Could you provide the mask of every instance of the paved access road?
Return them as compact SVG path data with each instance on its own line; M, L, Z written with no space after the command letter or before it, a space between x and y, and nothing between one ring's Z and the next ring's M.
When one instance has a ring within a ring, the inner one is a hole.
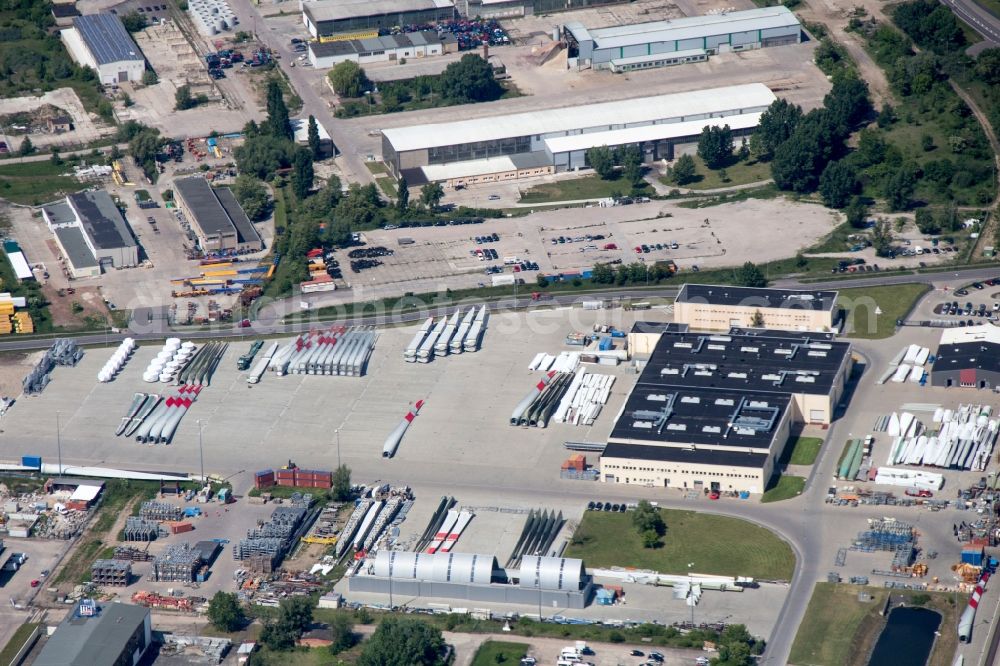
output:
M258 40L280 56L278 63L290 81L292 86L303 102L301 116L313 115L328 131L334 144L341 153L337 160L347 182L365 184L373 181L372 175L365 165L361 157L363 151L353 139L352 133L343 130L341 121L337 120L330 108L310 83L309 70L299 67L291 67L290 63L294 62L298 54L291 50L291 45L282 37L271 32L267 22L260 13L252 0L232 0L233 9L243 20L243 25L247 25L247 19L260 29L257 35Z
M942 0L943 3L954 11L956 15L971 26L985 38L996 45L1000 45L1000 18L973 0Z

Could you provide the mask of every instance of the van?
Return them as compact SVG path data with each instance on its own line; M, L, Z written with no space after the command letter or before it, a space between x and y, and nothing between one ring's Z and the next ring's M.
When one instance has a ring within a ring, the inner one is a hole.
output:
M503 258L503 263L506 265L510 265L519 264L520 262L517 256L509 256Z

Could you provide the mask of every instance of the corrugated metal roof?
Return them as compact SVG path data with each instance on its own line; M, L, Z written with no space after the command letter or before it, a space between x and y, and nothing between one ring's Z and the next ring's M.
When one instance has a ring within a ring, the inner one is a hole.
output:
M398 152L537 134L667 120L689 116L766 107L777 98L763 83L741 85L601 103L452 122L383 129L382 133Z
M83 41L99 65L123 61L144 61L144 57L117 15L101 13L76 17L73 22Z
M673 20L652 22L604 28L586 29L587 36L576 36L576 24L569 24L565 27L579 39L593 39L597 49L617 48L641 44L700 38L719 35L778 28L800 26L799 21L786 6L773 6L742 11L702 16L687 17Z
M20 280L30 279L33 278L33 274L23 252L18 250L6 253L16 277Z
M58 239L61 246L68 255L68 259L76 270L97 267L98 263L88 247L84 238L82 229L78 226L56 228L54 232Z
M231 233L236 229L212 188L204 177L198 176L187 177L174 181L175 189L180 192L185 202L197 220L198 224L206 234L220 234Z
M616 146L644 142L694 136L699 135L704 127L728 125L733 130L749 129L758 126L761 113L753 113L733 116L675 123L663 123L603 132L598 132L546 139L545 144L551 153L556 154L602 146Z
M262 242L260 236L242 208L229 188L216 188L215 192L220 202L227 213L237 231L238 243L258 243Z
M89 666L118 663L125 654L130 639L151 612L146 608L124 603L106 603L101 606L96 616L79 617L77 604L44 645L41 651L34 661L35 666Z
M454 8L454 3L449 0L319 0L304 3L303 10L315 21L333 21L361 17L440 9Z
M582 587L584 570L582 560L578 559L523 555L519 571L519 585L523 588L535 588L543 590L578 590Z
M137 244L120 211L108 193L102 190L96 190L69 195L66 199L77 212L85 231L96 249L116 249L132 247Z

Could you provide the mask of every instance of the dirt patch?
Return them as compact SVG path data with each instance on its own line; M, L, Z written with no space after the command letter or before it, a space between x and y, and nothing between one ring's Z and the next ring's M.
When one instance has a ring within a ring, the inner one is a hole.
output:
M67 290L57 288L51 285L45 285L42 291L49 303L49 310L52 317L54 327L64 327L70 329L77 329L91 325L102 326L109 316L109 312L97 287L73 287L74 293L70 294Z
M70 115L64 110L51 104L43 104L42 106L26 111L18 111L13 113L0 115L0 126L7 128L9 135L16 135L49 132L48 121L57 117Z
M40 358L44 352L31 353L13 352L0 355L0 395L11 397L19 396L22 392L22 380Z
M0 123L6 132L10 128L3 118L9 116L46 119L50 109L54 109L57 115L68 115L72 118L73 130L59 133L50 132L47 126L42 126L32 133L32 142L38 148L69 143L87 143L114 133L115 128L107 125L96 116L92 116L84 109L76 92L71 88L60 88L38 96L24 96L15 98L0 100Z

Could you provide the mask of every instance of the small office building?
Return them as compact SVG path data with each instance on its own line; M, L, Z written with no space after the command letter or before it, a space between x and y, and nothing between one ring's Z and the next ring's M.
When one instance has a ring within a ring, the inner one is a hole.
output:
M564 33L569 46L569 65L623 72L706 60L711 55L801 42L802 28L800 22L786 6L778 5L747 10L628 25L589 29L577 21L564 24Z
M53 234L66 262L66 268L72 278L79 279L99 276L104 271L137 266L139 262L139 248L130 226L115 202L108 193L102 190L91 190L66 196L65 200L42 207L42 215Z
M817 291L686 284L681 289L674 303L674 321L694 329L726 331L733 327L748 327L787 331L830 332L838 325L837 291Z
M47 639L38 655L32 662L36 666L136 666L142 659L152 642L150 609L125 603L105 603L100 605L89 599L84 599L76 603L70 613Z
M310 42L308 46L308 58L315 68L329 69L343 61L353 61L362 65L380 62L397 62L402 59L417 59L457 52L458 42L454 35L447 33L440 34L430 30L418 32L322 42L316 41Z
M374 37L395 27L436 23L454 19L456 15L453 0L305 0L301 3L303 23L312 37L322 40L326 38L345 39Z
M101 84L110 85L128 81L140 81L145 70L145 58L117 15L108 12L74 17L72 21L72 27L61 31L61 36L72 59L80 65L95 69Z
M1000 329L990 323L976 326L946 329L942 333L931 372L931 385L941 387L955 387L985 389L1000 389Z
M230 189L224 187L214 188L201 175L178 179L174 183L175 197L179 207L194 230L201 248L204 252L242 254L263 250L263 240L241 207Z

